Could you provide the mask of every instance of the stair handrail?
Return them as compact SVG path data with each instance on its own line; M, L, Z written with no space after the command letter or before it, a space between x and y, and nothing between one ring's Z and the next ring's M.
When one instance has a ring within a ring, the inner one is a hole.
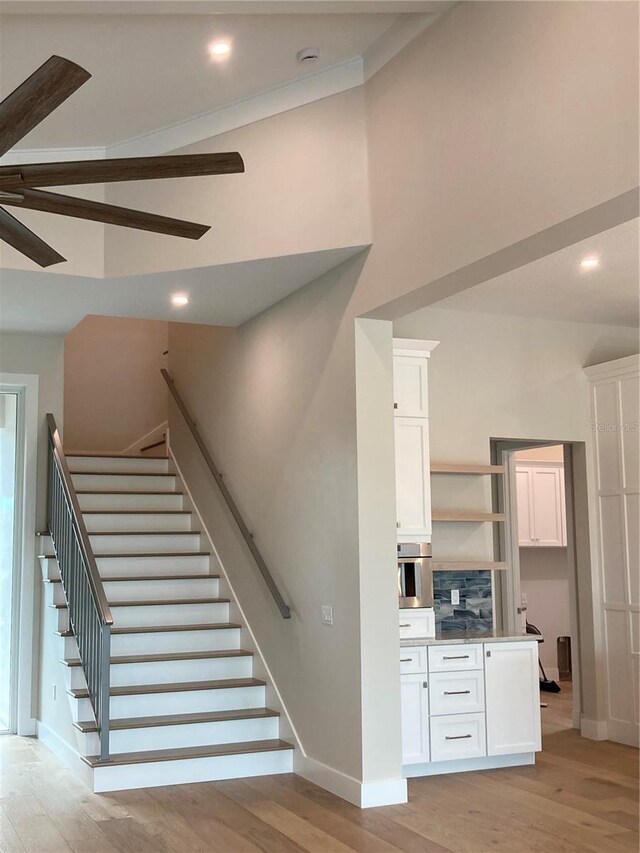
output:
M49 454L48 460L47 523L60 573L62 585L67 604L70 627L77 642L80 659L86 680L90 700L96 720L100 745L100 760L109 758L109 715L111 631L113 619L65 455L54 415L48 412L47 417Z
M177 406L181 413L238 527L243 538L252 555L263 578L283 618L287 619L291 618L291 610L284 600L271 573L254 540L253 536L249 530L209 450L197 428L168 371L162 367L161 373Z

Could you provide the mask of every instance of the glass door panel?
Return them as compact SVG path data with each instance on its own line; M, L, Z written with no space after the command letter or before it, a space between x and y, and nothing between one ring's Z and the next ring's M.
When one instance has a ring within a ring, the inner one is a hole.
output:
M17 447L17 395L10 393L0 393L0 732L12 730L13 682L13 617L14 579L14 557L16 518L16 469Z

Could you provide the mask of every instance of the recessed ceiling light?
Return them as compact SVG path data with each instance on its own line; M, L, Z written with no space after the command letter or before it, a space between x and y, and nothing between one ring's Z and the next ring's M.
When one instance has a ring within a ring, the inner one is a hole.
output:
M230 44L226 42L212 42L208 48L210 55L217 57L225 56L230 53L231 49Z
M172 304L177 307L181 307L187 305L189 302L189 297L184 294L174 294L171 298Z
M583 259L580 263L581 268L586 269L590 269L598 267L600 264L600 260L595 257L588 257Z

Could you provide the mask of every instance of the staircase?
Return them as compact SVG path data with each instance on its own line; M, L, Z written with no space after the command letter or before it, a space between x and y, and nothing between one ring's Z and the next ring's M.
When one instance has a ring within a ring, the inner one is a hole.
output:
M112 614L110 680L110 758L100 761L98 731L68 615L58 567L48 542L43 543L41 562L50 606L57 611L62 664L65 668L73 724L78 733L77 750L90 770L90 779L94 792L292 772L293 746L279 738L279 713L265 706L266 682L253 676L254 655L241 647L242 624L229 621L230 599L219 594L224 580L210 571L215 560L203 544L204 538L194 526L194 515L186 506L179 478L170 472L167 458L69 456L67 462Z

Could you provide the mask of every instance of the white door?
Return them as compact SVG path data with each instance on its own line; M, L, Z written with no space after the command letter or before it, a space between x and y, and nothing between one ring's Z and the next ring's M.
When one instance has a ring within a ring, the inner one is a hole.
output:
M538 647L536 641L485 643L485 690L487 737L487 754L491 756L533 752L541 750L541 732L538 665Z
M565 543L564 528L564 509L562 503L562 493L561 479L563 475L563 469L557 466L531 468L532 478L534 533L534 544L538 546L561 546Z
M518 528L518 538L520 546L529 546L534 544L533 538L532 495L532 469L529 467L518 467L516 471L517 510Z
M422 674L401 675L402 750L403 756L403 764L427 763L430 759L429 738L428 690L426 675Z
M419 541L431 536L431 526L428 423L428 418L398 417L394 419L395 425L397 533L400 541Z
M407 356L395 355L393 360L394 368L394 407L396 415L406 417L428 417L427 375L428 358L424 356Z

